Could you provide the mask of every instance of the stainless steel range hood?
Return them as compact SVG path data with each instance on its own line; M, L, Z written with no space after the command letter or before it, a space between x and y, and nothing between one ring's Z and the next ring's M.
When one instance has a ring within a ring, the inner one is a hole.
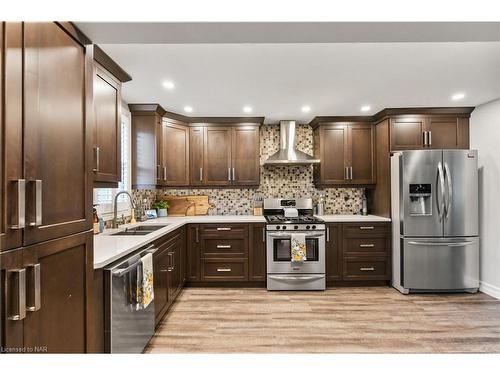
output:
M264 165L292 165L311 164L320 163L320 160L313 157L295 148L296 122L294 121L280 121L280 150L268 158L264 163Z

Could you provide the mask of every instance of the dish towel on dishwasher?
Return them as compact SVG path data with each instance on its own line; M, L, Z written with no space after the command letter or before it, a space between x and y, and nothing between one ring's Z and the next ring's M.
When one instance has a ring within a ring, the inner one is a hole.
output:
M297 233L297 234L292 233L291 236L291 261L294 262L303 262L307 260L306 257L306 239L305 234L301 234Z
M137 273L138 283L137 300L138 304L138 309L143 309L147 307L154 299L153 269L153 257L151 253L149 253L140 258L140 264L139 269L141 271Z

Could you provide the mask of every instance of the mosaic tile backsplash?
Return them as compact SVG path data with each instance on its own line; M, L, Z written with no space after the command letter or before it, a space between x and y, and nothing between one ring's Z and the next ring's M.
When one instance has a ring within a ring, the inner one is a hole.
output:
M346 214L359 213L362 205L363 188L333 188L317 189L313 183L313 168L310 164L300 166L261 166L261 179L259 188L245 189L188 189L136 190L133 193L135 204L149 206L155 201L158 194L179 195L208 195L210 203L214 204L215 208L210 209L209 214L214 215L243 215L252 214L253 204L256 197L284 197L291 198L312 197L315 203L322 194L325 198L325 214ZM261 163L279 149L279 126L273 125L263 125L260 130L260 155ZM299 150L312 155L313 149L313 132L311 127L307 125L297 125L296 146Z

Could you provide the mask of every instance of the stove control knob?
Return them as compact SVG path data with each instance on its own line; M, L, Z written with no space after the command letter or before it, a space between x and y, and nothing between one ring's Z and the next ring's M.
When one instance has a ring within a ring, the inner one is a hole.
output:
M283 230L287 230L285 229L288 227L284 226L282 228Z
M316 229L316 225L314 225L313 224L312 229Z
M310 226L308 224L306 227L306 230L309 230L310 228Z
M295 229L297 230L299 227L298 225L295 225L294 228Z
M281 227L280 226L276 226L276 228L278 231Z

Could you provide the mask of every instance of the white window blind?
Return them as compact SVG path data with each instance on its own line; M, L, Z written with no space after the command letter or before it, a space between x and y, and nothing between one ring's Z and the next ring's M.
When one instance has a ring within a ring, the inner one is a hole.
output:
M113 209L112 205L114 197L116 193L123 190L130 191L131 189L131 133L130 119L129 114L123 114L121 118L121 182L118 183L118 189L106 188L102 188L94 189L94 203L99 205L98 211L101 213L111 213ZM129 209L130 205L127 197L123 195L118 198L119 205L119 211Z

